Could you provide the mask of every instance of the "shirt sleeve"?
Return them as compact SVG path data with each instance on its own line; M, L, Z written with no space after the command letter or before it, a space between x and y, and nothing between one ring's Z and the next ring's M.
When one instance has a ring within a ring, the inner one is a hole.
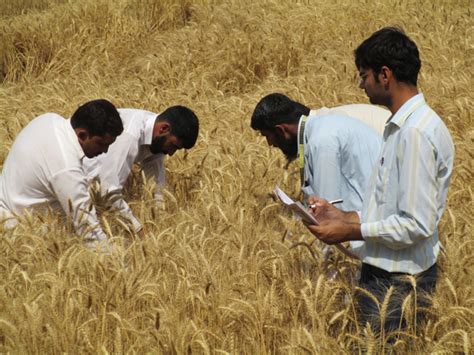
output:
M92 240L99 241L107 240L107 237L101 228L97 217L95 208L91 201L86 177L80 168L74 168L61 171L57 173L50 178L50 182L52 189L62 208L65 212L72 220L76 233L81 236L90 241Z
M133 229L137 232L142 229L141 223L135 216L129 205L124 199L122 193L123 187L127 179L130 174L136 157L138 153L138 142L133 136L125 132L119 137L115 143L111 145L107 154L101 158L101 164L99 172L102 194L116 194L113 198L112 207L131 222Z
M436 203L438 190L436 155L435 149L429 140L416 128L409 128L400 142L397 157L397 164L399 168L398 177L399 181L397 199L398 212L393 214L381 221L361 223L361 232L364 240L383 244L392 249L404 249L422 239L431 237L436 232L437 207ZM395 164L392 168L396 168Z
M154 196L155 200L160 208L164 201L163 195L162 191L165 186L166 182L165 169L164 163L165 157L163 154L157 154L142 162L141 166L146 176L153 178L157 186Z

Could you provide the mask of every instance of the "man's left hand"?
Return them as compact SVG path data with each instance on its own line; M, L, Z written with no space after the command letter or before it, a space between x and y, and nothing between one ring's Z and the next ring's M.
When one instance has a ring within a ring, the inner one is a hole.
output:
M348 223L338 220L327 220L320 223L320 225L306 225L310 232L323 242L330 245L352 240L363 240L360 230L360 224L354 223Z

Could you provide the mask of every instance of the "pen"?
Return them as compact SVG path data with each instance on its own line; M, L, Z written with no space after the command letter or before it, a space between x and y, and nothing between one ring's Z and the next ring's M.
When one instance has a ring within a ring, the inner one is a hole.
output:
M329 201L329 203L334 205L335 204L342 203L343 201L343 199L335 199L337 200L333 200ZM311 208L316 208L316 205L314 204L308 206Z

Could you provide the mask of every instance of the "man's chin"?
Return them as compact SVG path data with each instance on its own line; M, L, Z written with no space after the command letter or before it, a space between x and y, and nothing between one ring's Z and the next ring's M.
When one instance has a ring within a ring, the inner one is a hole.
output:
M295 156L286 156L287 162L290 163L291 163L296 160L297 157Z
M160 149L162 148L158 148L151 146L150 146L150 152L155 155L158 154L162 153L164 152Z
M290 163L294 161L295 159L296 161L297 155L293 154L284 153L286 159L288 163Z

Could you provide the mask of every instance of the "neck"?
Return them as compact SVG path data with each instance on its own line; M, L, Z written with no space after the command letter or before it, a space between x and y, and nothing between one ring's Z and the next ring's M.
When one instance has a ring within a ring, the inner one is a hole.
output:
M398 83L397 87L393 91L390 97L389 103L385 106L390 110L392 114L395 114L400 108L405 103L413 97L419 93L417 87L415 86L403 83Z

